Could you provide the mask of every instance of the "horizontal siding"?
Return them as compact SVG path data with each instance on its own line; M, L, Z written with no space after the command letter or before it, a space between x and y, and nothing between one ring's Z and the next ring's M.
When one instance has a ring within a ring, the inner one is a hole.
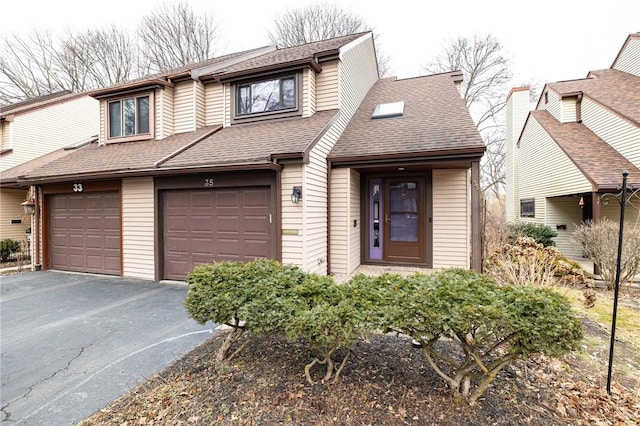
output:
M544 210L539 210L544 204L544 197L552 197L587 192L591 192L592 188L591 184L545 131L535 119L530 119L521 139L520 146L520 184L519 189L520 199L536 198L536 219L544 215Z
M625 229L628 229L640 226L640 210L638 206L640 206L640 197L636 197L632 202L628 203L625 209ZM610 198L608 204L601 204L601 216L609 219L617 223L620 223L620 207L618 202Z
M505 190L505 201L506 221L513 222L519 215L519 206L516 200L519 200L519 189L517 184L519 181L519 155L518 140L529 112L529 90L525 91L515 91L511 93L506 108L506 113L507 121L505 139L505 177L506 181Z
M195 116L196 128L200 128L205 125L206 117L205 94L205 88L203 84L199 81L194 83L195 99Z
M167 137L174 133L174 109L173 94L174 92L171 86L159 91L159 98L161 98L162 111L156 112L156 117L161 117L162 122L159 131L162 131L161 136L155 136L159 139Z
M8 149L12 147L10 135L11 123L7 122L0 122L0 150Z
M316 76L315 72L310 69L305 69L303 73L303 80L302 103L303 107L302 112L302 117L309 117L315 113L316 109Z
M224 98L223 85L219 83L206 84L205 91L206 89L205 96L206 101L205 105L206 113L206 126L221 125L224 123Z
M325 63L322 64L322 72L316 76L316 110L320 111L340 108L339 107L339 92L340 88L339 83L339 64L338 59L334 61Z
M281 173L281 225L283 232L282 237L282 263L303 267L303 254L306 249L303 243L303 203L306 197L305 188L303 188L302 200L297 204L291 203L291 194L293 186L302 186L302 165L298 164L292 164L284 167ZM295 231L299 235L290 235L290 231Z
M455 169L451 170L433 170L433 268L459 267L468 268L470 256L470 241L469 237L470 227L470 217L469 206L470 200L468 192L468 171L464 169Z
M583 255L581 248L572 242L572 234L582 222L583 211L578 204L579 198L575 197L554 197L546 200L546 205L545 224L558 233L555 239L557 248L566 256L572 258L579 258ZM557 230L557 225L566 225L566 230Z
M634 38L636 39L630 39L617 59L613 68L631 74L635 75L640 77L640 39Z
M330 214L331 218L330 231L331 253L331 272L336 275L349 275L350 242L349 229L350 213L350 178L349 169L344 168L331 170L331 191Z
M197 82L191 81L177 83L174 87L174 102L173 106L174 110L174 129L175 133L180 133L194 131L195 129L195 95L194 86Z
M546 104L544 101L544 94L542 95L543 99L541 100L539 109L545 110L549 111L559 122L561 119L561 100L559 96L556 92L552 90L548 90L548 101Z
M231 105L231 101L232 91L230 83L225 83L223 88L224 106L223 108L224 112L224 127L227 127L231 125L232 112Z
M141 178L137 179L124 179L122 185L122 235L123 257L123 276L146 279L155 279L155 242L156 238L154 225L155 221L154 183L152 178Z
M26 241L26 237L25 230L31 226L31 215L25 215L21 204L27 197L27 189L22 189L16 190L4 188L0 190L0 240L9 238L22 242ZM12 223L12 220L19 220L21 223Z
M625 120L586 97L582 103L582 122L599 137L610 145L635 165L636 167L640 167L640 128L631 124Z
M570 98L566 99L561 99L561 122L564 123L572 122L576 122L576 98Z
M85 96L70 100L16 115L11 125L12 143L13 152L0 158L0 170L5 170L69 145L79 142L99 133L100 123L99 102L91 97Z
M351 170L350 173L349 220L348 224L349 234L349 254L348 273L351 274L360 265L361 255L361 234L362 224L360 219L361 217L361 210L360 179L360 175L358 172ZM353 226L354 221L357 221L357 226Z

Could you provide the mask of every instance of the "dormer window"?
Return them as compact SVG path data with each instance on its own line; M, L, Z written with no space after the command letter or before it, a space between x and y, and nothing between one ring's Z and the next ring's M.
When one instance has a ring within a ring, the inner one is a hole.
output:
M294 74L273 78L236 84L235 89L236 94L235 99L235 119L241 119L248 117L252 117L298 111L298 76Z
M108 103L108 139L113 139L124 140L146 138L151 136L152 124L152 97L150 93L139 96L128 97L110 101Z

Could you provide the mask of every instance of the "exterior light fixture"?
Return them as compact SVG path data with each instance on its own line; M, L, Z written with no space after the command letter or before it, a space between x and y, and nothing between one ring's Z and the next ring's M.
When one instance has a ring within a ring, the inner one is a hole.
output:
M293 189L291 196L291 201L293 204L297 204L300 200L302 197L302 188L300 187L294 186Z
M578 205L579 203L580 208L584 208L584 203L585 205L584 199L581 195Z
M33 199L29 199L21 203L21 205L23 208L24 212L26 215L30 215L34 214L35 210L35 202Z

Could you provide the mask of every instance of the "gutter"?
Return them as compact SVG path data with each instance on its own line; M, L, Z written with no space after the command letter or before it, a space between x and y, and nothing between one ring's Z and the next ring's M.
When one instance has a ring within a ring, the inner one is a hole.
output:
M484 146L480 147L466 148L428 152L411 152L362 156L353 156L335 157L331 159L334 166L345 166L369 164L375 163L377 165L396 162L400 160L411 163L446 160L450 159L467 160L475 159L483 156L486 150Z

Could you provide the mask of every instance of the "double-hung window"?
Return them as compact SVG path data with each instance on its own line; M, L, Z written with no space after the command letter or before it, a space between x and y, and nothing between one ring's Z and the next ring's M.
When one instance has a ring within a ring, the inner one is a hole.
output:
M280 112L296 111L298 107L297 80L296 75L288 75L281 77L238 84L236 86L236 100L235 114L236 118L241 118L258 115Z
M109 121L108 130L110 139L114 138L129 137L150 134L150 95L146 94L147 95L125 98L108 102L108 117Z

